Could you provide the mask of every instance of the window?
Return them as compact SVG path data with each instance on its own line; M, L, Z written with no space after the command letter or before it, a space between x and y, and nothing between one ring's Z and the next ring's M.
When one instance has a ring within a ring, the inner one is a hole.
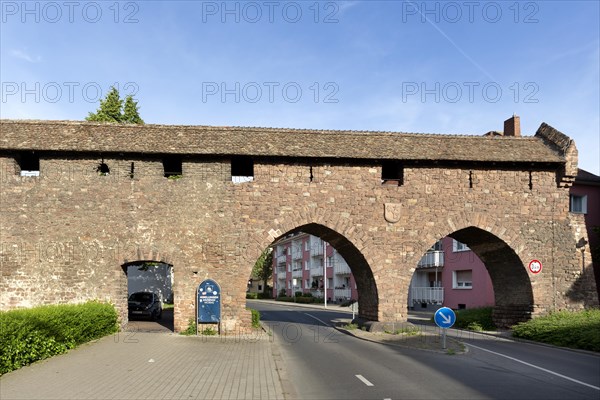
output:
M309 240L306 240L304 243L304 251L309 251Z
M472 289L472 270L457 270L453 272L453 289Z
M20 169L20 176L39 176L40 170L39 156L32 152L22 152L19 157L18 162Z
M309 270L310 268L309 262L308 261L304 261L305 270Z
M252 158L247 156L236 156L231 159L231 178L233 183L237 183L252 182L254 179L254 164Z
M570 195L570 210L568 211L575 213L587 214L587 195Z
M453 252L469 251L470 250L468 246L463 243L457 241L453 239Z
M432 246L431 250L436 251L443 251L443 245L441 240L439 240Z
M170 155L172 156L167 156L163 158L164 177L169 178L181 177L183 175L182 170L182 162L181 157L174 155Z
M382 172L381 179L383 184L393 184L399 186L403 185L403 168L402 164L396 161L384 161L382 164Z
M305 288L308 289L311 287L310 282L309 278L308 280L307 278L305 281Z
M327 259L327 266L329 267L333 267L333 256L328 256Z

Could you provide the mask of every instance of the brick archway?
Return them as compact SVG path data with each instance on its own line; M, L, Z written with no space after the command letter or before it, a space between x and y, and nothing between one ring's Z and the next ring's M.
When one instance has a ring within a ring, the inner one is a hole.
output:
M379 319L379 296L376 281L370 263L359 247L361 242L356 243L354 240L357 233L357 229L352 229L342 222L334 220L332 225L337 226L341 231L330 228L324 221L316 222L305 222L311 218L317 219L317 215L305 214L300 211L296 211L293 218L287 218L285 223L276 231L271 229L271 234L263 235L264 239L260 241L256 240L252 246L252 250L247 252L248 256L246 265L254 265L254 262L265 248L269 246L275 241L291 233L302 232L316 236L331 244L345 260L350 268L355 278L358 292L359 318L366 320L375 321ZM276 232L277 237L272 236Z

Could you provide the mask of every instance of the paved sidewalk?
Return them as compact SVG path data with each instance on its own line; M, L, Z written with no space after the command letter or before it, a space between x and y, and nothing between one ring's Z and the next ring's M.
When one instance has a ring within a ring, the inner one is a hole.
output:
M199 337L188 337L175 334L126 332L104 338L92 343L86 344L66 354L42 361L0 377L0 399L241 399L283 399L284 395L273 352L271 338L264 333L243 338Z

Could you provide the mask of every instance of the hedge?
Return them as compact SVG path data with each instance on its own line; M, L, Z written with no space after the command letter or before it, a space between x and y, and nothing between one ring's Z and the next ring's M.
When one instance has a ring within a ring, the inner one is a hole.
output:
M568 311L561 311L552 313L546 316L537 317L529 321L518 324L512 327L514 337L547 343L553 345L587 350L600 352L600 309L591 309L576 312Z
M39 360L63 353L83 343L99 338L118 331L117 313L112 305L98 302L88 302L84 304L43 306L29 309L22 309L0 312L0 344L0 375L11 371Z

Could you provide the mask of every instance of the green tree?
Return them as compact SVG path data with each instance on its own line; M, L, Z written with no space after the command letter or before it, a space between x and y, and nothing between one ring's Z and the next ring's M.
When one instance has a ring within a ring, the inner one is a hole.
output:
M106 97L100 100L100 105L98 109L95 113L90 112L86 118L87 121L118 123L144 124L144 122L139 115L137 103L130 94L128 95L124 102L120 97L118 90L112 86Z
M267 282L271 277L273 273L273 253L272 248L266 248L262 253L256 262L253 268L252 273L252 277L257 277L263 281L263 295L267 290Z
M134 101L132 95L128 95L126 98L124 108L123 120L122 122L134 124L145 124L139 114L139 108L136 101Z

